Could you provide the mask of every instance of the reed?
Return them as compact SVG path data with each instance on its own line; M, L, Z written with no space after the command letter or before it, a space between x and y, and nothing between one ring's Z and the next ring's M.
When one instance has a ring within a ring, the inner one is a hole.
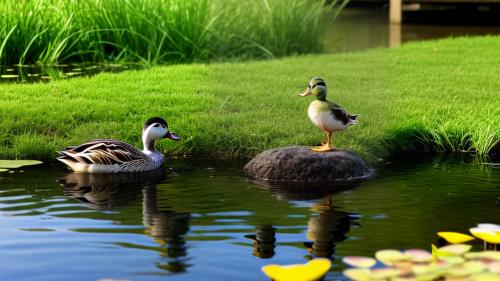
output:
M270 58L303 53L320 52L322 48L322 37L326 23L335 17L335 11L339 11L348 1L342 0L328 4L318 0L167 0L65 0L7 0L0 3L0 65L23 64L54 64L88 62L138 62L146 65L247 58Z

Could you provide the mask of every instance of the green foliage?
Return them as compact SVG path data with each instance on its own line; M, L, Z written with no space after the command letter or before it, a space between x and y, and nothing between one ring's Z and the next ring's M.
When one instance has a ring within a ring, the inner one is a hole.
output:
M361 114L359 124L333 136L333 144L338 147L358 151L372 165L394 154L442 151L473 152L484 155L499 147L500 127L499 71L496 66L500 64L500 37L480 37L455 39L409 44L397 49L384 49L360 53L329 55L310 55L277 60L241 63L201 64L155 67L144 71L130 71L118 74L102 74L89 78L78 78L46 84L18 85L0 85L0 158L18 158L49 159L55 156L56 150L94 138L117 138L139 146L142 123L150 116L164 116L169 122L171 129L184 139L178 142L162 141L157 144L160 149L169 154L195 154L199 156L248 157L268 148L289 145L318 145L326 136L310 122L307 116L307 108L312 99L296 96L305 89L311 77L319 76L325 79L329 90L328 98L342 105L348 112Z
M322 37L326 21L334 17L348 1L326 4L322 1L308 0L219 0L215 1L203 0L83 0L42 0L38 1L24 0L9 0L0 2L0 65L23 64L53 64L73 62L138 62L149 65L151 64L202 61L226 58L263 58L322 51Z

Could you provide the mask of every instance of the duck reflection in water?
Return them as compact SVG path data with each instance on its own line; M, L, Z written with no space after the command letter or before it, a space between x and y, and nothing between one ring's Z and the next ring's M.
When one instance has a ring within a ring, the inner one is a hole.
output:
M318 212L318 214L309 218L307 230L307 239L312 240L312 242L304 242L304 246L308 249L309 253L308 258L315 258L319 257L333 259L335 252L335 248L338 243L345 240L352 224L357 223L351 215L343 211L335 210L330 197L329 197L312 206L312 209Z
M145 233L153 238L160 246L158 250L167 261L159 263L157 267L170 272L184 272L190 266L187 262L187 248L184 236L189 230L190 214L177 212L169 210L168 206L158 206L156 185L165 179L165 172L162 168L151 172L141 173L107 174L73 173L68 174L59 180L64 189L64 195L78 200L95 209L100 209L125 205L137 200L142 196L142 222L145 227Z
M276 238L275 239L276 232L276 228L271 225L266 224L256 225L256 234L245 235L246 238L253 240L253 255L257 257L265 259L266 258L270 258L274 256L275 252L274 250L276 246L275 244Z
M306 185L298 184L282 186L284 185L257 182L262 188L268 190L280 201L309 201L313 202L311 209L316 212L308 219L306 238L311 241L302 242L308 251L307 260L318 257L334 259L336 245L340 242L345 240L350 229L351 225L358 225L357 216L343 211L337 210L332 203L332 194L354 188L360 183L358 182L352 182L336 184L335 186L321 185ZM253 254L261 258L270 258L275 254L276 236L276 232L280 230L271 225L271 224L256 226L256 234L244 236L254 240L253 248L254 248Z

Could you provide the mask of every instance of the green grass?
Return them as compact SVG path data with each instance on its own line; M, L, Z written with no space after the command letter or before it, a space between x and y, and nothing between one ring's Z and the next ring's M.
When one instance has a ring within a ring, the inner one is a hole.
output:
M241 58L269 58L293 54L319 52L322 48L322 37L326 24L348 2L344 0L337 0L330 4L316 0L124 0L6 0L0 2L0 65L25 64L53 64L85 62L137 62L145 65Z
M500 141L500 100L498 92L500 88L500 37L480 37L452 39L409 44L397 49L381 49L360 53L329 55L310 55L276 60L245 63L198 64L156 67L143 71L133 71L117 74L102 74L89 78L80 78L33 85L6 84L0 86L0 158L32 158L44 160L53 158L56 150L94 138L118 138L140 146L140 133L144 119L156 115L166 117L172 130L182 136L183 140L175 143L168 140L159 142L158 147L167 154L188 154L229 157L249 157L267 148L289 145L317 145L325 136L308 119L306 111L311 98L298 97L297 93L306 87L309 79L314 76L323 76L329 87L329 98L339 103L352 113L361 113L360 124L342 133L335 134L333 140L336 147L357 150L373 165L390 156L412 152L441 151L466 151L486 155Z

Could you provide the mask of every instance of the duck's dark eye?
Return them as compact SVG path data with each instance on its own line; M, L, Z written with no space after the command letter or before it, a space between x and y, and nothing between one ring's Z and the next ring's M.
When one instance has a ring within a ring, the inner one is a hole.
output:
M311 89L311 85L308 85L308 88Z
M159 124L155 124L154 127L159 127L161 125Z

